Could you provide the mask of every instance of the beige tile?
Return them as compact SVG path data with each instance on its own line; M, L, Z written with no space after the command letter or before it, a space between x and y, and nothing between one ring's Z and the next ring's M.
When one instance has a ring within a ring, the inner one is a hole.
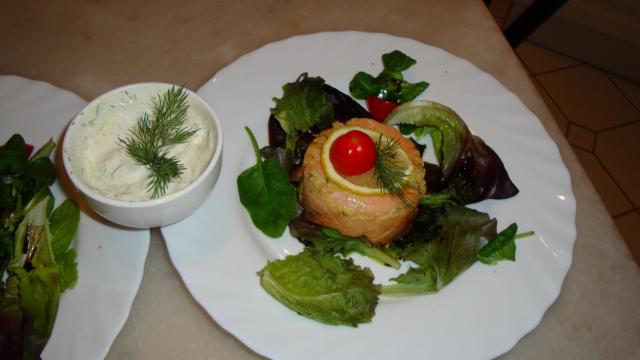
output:
M524 42L515 49L516 54L520 57L533 74L539 74L539 73L562 69L579 64L579 62L575 60L550 50L548 50L533 43L529 42Z
M633 209L634 208L621 190L612 179L595 156L591 153L581 149L573 147L577 157L585 170L608 211L612 215L617 215Z
M636 211L614 218L614 220L632 255L638 265L640 265L640 212Z
M640 110L640 84L629 81L615 76L610 76L615 83L631 102L635 105L636 109Z
M570 124L567 134L567 138L570 143L581 148L586 150L593 151L595 143L596 136L595 132L574 124Z
M559 107L571 122L577 123L589 129L597 131L634 121L638 118L638 113L635 109L607 76L599 70L592 67L584 65L555 72L543 74L536 77L554 100Z
M595 154L602 162L625 193L636 207L640 207L640 121L632 124L599 133L596 142Z
M532 78L532 80L543 100L549 109L552 115L558 124L562 131L562 132L566 134L569 124L567 117L563 113L549 96L547 92L541 85L536 78Z

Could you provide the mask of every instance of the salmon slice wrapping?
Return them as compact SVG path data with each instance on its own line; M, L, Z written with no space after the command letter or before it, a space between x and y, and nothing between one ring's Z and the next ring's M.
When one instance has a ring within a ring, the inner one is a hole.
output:
M318 134L307 150L302 164L302 181L298 194L300 202L304 208L304 217L309 221L322 226L334 228L344 235L351 236L363 236L372 244L387 244L410 230L420 197L426 193L426 187L424 179L425 171L422 159L411 140L404 138L398 130L374 120L361 118L354 118L345 123L334 123L333 127ZM385 137L396 139L400 148L406 153L414 168L407 179L414 186L404 187L406 203L396 195L387 193L372 195L360 195L339 186L328 178L323 167L321 157L323 145L333 132L346 126L355 126L378 133Z

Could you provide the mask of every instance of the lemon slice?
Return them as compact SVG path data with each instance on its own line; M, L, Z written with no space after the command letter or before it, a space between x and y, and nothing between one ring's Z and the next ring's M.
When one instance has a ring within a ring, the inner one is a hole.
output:
M357 126L344 126L331 133L322 146L321 157L321 163L327 178L343 189L359 195L380 195L386 192L376 185L362 185L354 182L358 177L342 176L334 167L330 159L330 151L334 141L348 132L354 130L362 131L371 137L376 144L383 136L373 131ZM414 167L405 151L398 147L395 153L394 161L404 170L404 179L408 179L411 175Z

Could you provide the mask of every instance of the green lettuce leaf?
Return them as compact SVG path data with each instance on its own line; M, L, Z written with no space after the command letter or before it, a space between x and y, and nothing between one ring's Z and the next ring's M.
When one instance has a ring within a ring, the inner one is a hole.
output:
M59 275L56 268L40 267L28 271L21 269L17 269L15 273L19 276L22 317L22 358L27 359L33 359L38 358L45 346L53 329L59 303L59 297L61 292L59 286Z
M283 96L279 99L274 97L275 107L270 109L271 112L278 121L285 132L287 137L286 142L287 149L294 151L297 138L302 134L310 129L315 125L324 123L328 126L334 120L333 107L327 98L323 90L324 80L320 77L308 77L307 73L302 73L295 82L283 85Z
M369 268L362 268L354 264L352 260L343 258L309 249L305 250L297 255L291 255L282 260L271 261L259 272L260 282L264 289L276 299L291 309L304 316L326 324L356 326L361 323L370 322L375 314L375 308L378 302L379 292L379 287L373 283L374 277Z
M475 262L478 250L492 238L496 236L496 229L497 221L487 214L459 205L446 205L439 208L419 207L419 213L410 232L406 237L407 241L401 251L405 260L409 260L419 265L419 269L413 269L402 276L391 279L399 284L388 285L383 287L383 294L395 295L425 292L437 292L452 281Z
M351 237L343 235L334 229L316 225L305 220L301 216L290 222L289 226L291 235L297 238L307 246L312 247L316 250L331 254L339 254L345 256L355 252L372 259L382 264L398 269L401 266L395 254L388 250L388 248L376 246L370 243L363 237Z
M0 353L2 357L31 359L39 357L51 334L55 321L61 293L66 289L74 286L78 278L75 249L71 248L71 239L65 239L58 244L60 253L54 256L53 241L48 218L52 201L48 188L38 192L25 208L26 212L14 235L14 252L7 268L9 272L8 279L1 294L0 305ZM71 201L64 203L62 209L57 209L52 212L58 217L67 214L68 218L58 220L70 228L77 229L77 209ZM70 236L68 230L64 236ZM16 299L20 300L16 308ZM59 235L66 232L59 230Z

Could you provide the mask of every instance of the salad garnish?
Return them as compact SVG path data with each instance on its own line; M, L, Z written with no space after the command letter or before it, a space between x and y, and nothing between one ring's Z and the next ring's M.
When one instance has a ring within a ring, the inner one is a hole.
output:
M49 157L56 144L51 140L30 157L29 147L21 136L17 134L12 136L0 150L0 358L7 359L21 358L30 359L39 357L51 334L55 322L60 296L66 290L74 287L78 279L76 253L72 245L78 226L80 214L76 205L69 198L53 210L54 198L48 187L56 180L55 169Z
M404 79L402 72L408 69L416 63L416 60L398 50L393 51L382 55L383 70L375 77L367 73L361 71L356 74L349 84L349 89L352 96L357 99L366 100L374 119L382 122L390 112L400 104L411 101L418 97L430 85L426 82L422 81L415 83L410 83Z
M314 126L329 127L334 117L332 104L327 100L323 90L324 79L317 77L308 77L308 73L302 73L295 82L283 85L283 94L282 98L273 98L276 106L270 110L281 126L286 135L286 149L293 151L299 137L304 133L308 131Z
M280 189L288 185L295 190L282 198L298 200L298 214L288 210L288 220L271 207L264 205L265 216L259 221L254 220L257 204L244 204L247 192L240 180L251 168L242 173L238 179L239 196L258 228L268 235L265 223L278 224L278 234L282 234L288 225L291 234L305 245L304 251L269 263L258 272L263 288L280 302L302 315L324 323L356 326L372 319L379 296L404 296L438 292L476 262L493 265L502 260L515 261L516 239L534 234L530 232L518 234L515 223L498 233L498 221L487 214L465 206L486 199L502 199L514 196L518 193L498 155L478 137L473 135L464 122L451 108L434 102L413 100L429 86L426 82L408 83L400 73L416 63L411 57L397 50L383 55L383 70L376 78L361 71L350 81L349 88L355 98L366 99L373 116L347 95L326 84L320 77L310 78L304 73L295 82L285 85L283 99L277 99L269 121L269 145L259 152L255 138L250 134L259 164L262 156L280 164L277 176L262 183L275 182ZM403 262L409 262L409 270L389 280L390 284L376 285L369 269L355 266L347 256L355 252L398 270ZM413 140L431 136L438 164L423 163L421 156L424 146ZM376 173L378 190L360 182L367 173ZM352 155L329 155L340 140ZM368 136L375 140L375 154L361 137ZM392 108L381 112L379 100L392 103ZM398 207L388 197L391 193L405 205ZM410 176L421 178L418 182L409 181ZM416 201L407 201L407 194L412 195ZM326 117L332 113L336 119Z
M187 100L188 95L183 87L172 87L161 95L157 96L152 102L152 114L145 113L137 119L136 126L130 130L130 136L119 140L125 147L127 154L150 171L147 191L152 193L150 198L154 199L164 195L169 183L182 175L185 166L175 157L169 157L166 151L167 146L185 143L199 129L190 129L183 127L186 120L189 106Z

